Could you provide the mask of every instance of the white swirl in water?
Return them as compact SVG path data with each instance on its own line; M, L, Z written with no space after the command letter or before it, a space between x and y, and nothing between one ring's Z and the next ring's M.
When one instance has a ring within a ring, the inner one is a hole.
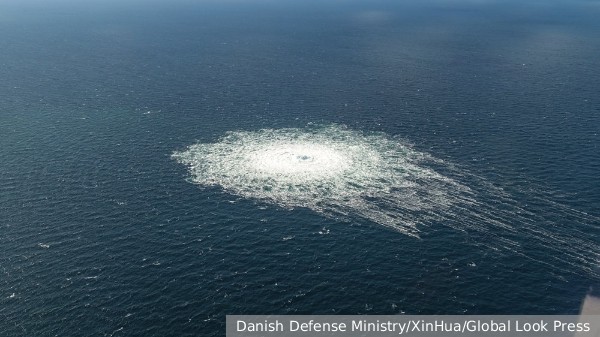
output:
M455 198L450 195L469 189L419 163L433 160L429 155L415 150L409 146L379 133L367 135L336 125L310 129L267 129L254 132L229 132L218 143L193 145L183 152L177 152L172 156L190 167L194 182L203 185L219 185L230 193L271 202L286 207L306 207L324 214L342 216L358 216L395 229L409 235L417 235L418 229L411 212L449 206ZM400 213L389 208L391 204L405 211Z
M205 186L219 186L230 193L279 205L286 208L305 207L322 214L355 221L360 218L392 228L407 235L416 236L427 226L446 226L468 234L474 245L487 246L495 250L510 251L558 269L570 264L597 276L595 268L600 258L600 246L585 233L598 228L599 219L555 202L543 190L535 191L532 185L525 186L527 197L541 206L544 211L532 212L526 209L510 195L481 178L415 149L401 141L379 133L367 134L336 125L299 129L266 129L253 132L229 132L216 143L198 143L181 152L175 152L172 157L189 166L193 182ZM549 254L525 253L522 244L531 247L533 243L545 248Z

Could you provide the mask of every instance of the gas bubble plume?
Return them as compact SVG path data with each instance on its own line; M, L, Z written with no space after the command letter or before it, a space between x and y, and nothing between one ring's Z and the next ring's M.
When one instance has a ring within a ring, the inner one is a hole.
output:
M254 132L237 131L228 133L216 143L191 145L186 151L173 153L173 157L189 167L194 182L201 185L217 185L230 193L279 205L286 208L305 207L322 214L346 217L360 217L409 235L418 236L418 221L407 213L449 206L456 198L456 194L468 188L422 164L433 158L381 133L365 134L337 125L307 129L265 129ZM398 212L398 207L407 212Z
M531 186L527 187L530 200L553 210L552 214L533 211L525 208L510 194L474 174L416 149L405 141L377 132L366 133L335 125L313 126L305 128L265 129L255 131L230 131L214 143L199 143L189 146L186 150L174 152L172 157L189 168L192 182L202 186L218 186L228 193L290 209L301 207L333 218L356 222L365 221L384 226L413 237L420 237L426 228L446 226L468 234L477 246L485 246L494 250L509 251L559 269L561 264L576 265L589 274L596 274L595 267L600 259L600 246L586 234L590 229L596 230L600 222L598 218L560 204L543 192L535 192ZM541 244L555 253L541 257L531 248ZM563 219L564 223L556 223L557 219Z

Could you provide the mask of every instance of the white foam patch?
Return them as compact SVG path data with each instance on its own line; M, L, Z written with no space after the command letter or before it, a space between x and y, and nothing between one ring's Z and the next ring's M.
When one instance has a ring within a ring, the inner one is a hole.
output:
M285 207L306 207L323 214L343 216L357 216L411 235L417 235L419 231L415 218L406 213L390 210L389 204L401 209L415 211L449 206L455 199L453 193L469 189L419 163L433 159L429 155L415 150L409 146L380 133L367 135L341 126L332 126L308 129L267 129L254 132L230 132L216 143L191 145L186 151L174 153L173 157L189 166L194 182L201 185L217 185L234 194L270 202Z
M586 234L586 228L597 228L599 219L557 203L543 193L533 192L531 186L526 186L530 199L544 205L544 214L533 212L525 208L505 191L462 169L415 149L405 142L381 133L364 133L336 125L315 127L228 132L215 143L199 143L191 146L184 151L174 153L173 158L188 166L194 183L204 186L219 186L229 193L289 208L304 207L324 215L354 221L361 219L391 228L404 234L417 237L424 230L433 226L446 226L469 234L474 245L516 253L556 268L567 265L576 266L587 273L598 274L594 269L600 259L600 245ZM545 246L550 254L524 253L539 245ZM556 219L562 219L563 223L555 223Z

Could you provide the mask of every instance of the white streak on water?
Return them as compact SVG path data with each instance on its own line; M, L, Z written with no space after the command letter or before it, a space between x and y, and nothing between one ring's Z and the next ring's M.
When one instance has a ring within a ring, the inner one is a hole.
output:
M417 150L404 142L381 133L362 133L337 125L323 127L276 129L265 129L251 132L241 131L229 132L215 143L199 143L172 155L177 161L188 166L194 183L204 186L219 186L229 193L274 204L287 208L304 207L325 215L355 221L360 218L395 230L404 234L416 237L424 230L433 226L447 226L463 232L468 232L481 241L473 243L497 250L507 250L548 265L560 264L575 265L595 275L594 266L598 264L600 251L598 243L576 230L598 223L598 218L579 213L567 207L554 204L540 194L535 196L557 213L558 218L563 216L572 219L571 231L551 222L550 218L523 208L512 196L475 175ZM521 244L545 246L553 254L524 254Z
M201 143L190 146L186 151L173 153L173 158L189 166L194 182L201 185L218 185L230 193L249 198L262 200L288 208L305 207L317 212L334 216L360 217L410 235L417 236L419 231L417 225L424 223L408 213L449 207L456 199L456 193L467 192L468 188L447 177L441 175L420 163L433 159L427 154L416 151L409 146L381 134L366 135L337 125L312 129L267 129L254 132L230 132L216 143Z

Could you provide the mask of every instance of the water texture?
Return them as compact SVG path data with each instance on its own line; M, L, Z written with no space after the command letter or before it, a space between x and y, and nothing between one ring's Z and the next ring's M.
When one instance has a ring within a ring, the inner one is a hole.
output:
M1 1L0 5L0 336L224 336L225 314L575 314L590 286L597 284L600 229L600 58L600 8L596 1L500 2L490 1L364 2L218 1L55 1Z

